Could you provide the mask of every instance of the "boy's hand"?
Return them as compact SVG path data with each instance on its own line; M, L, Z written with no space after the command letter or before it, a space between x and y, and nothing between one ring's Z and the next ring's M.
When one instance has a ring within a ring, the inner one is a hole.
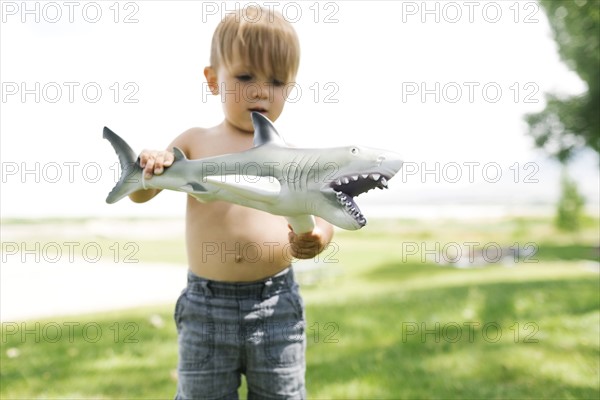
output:
M314 257L320 253L327 246L328 241L320 228L316 225L312 232L300 234L295 233L290 225L287 226L291 229L288 236L291 247L290 246L292 256L299 259L309 259Z
M174 154L169 151L158 151L144 150L139 154L140 165L143 169L145 179L150 179L154 175L159 175L163 173L165 168L171 166L174 160Z

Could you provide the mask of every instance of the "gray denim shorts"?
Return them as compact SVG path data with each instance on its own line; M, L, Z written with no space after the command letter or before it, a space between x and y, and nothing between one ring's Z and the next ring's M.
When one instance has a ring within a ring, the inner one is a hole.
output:
M248 399L302 399L306 398L305 385L305 351L306 347L304 307L292 268L286 272L260 282L248 283L228 283L207 280L188 272L188 284L177 301L174 316L178 332L179 353L177 399L238 399L237 391L241 382L241 374L245 374L248 388Z

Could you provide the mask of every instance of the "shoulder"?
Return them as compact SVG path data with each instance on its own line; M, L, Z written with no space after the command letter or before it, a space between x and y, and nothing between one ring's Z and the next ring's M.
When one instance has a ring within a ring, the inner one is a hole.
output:
M178 148L184 152L188 158L197 158L195 156L202 145L202 143L206 144L208 138L211 136L210 129L195 127L185 131L176 137L167 148L171 151L174 146Z
M179 135L173 140L172 145L177 146L177 145L182 146L188 145L199 138L204 138L209 135L210 129L195 127L189 129L185 131Z

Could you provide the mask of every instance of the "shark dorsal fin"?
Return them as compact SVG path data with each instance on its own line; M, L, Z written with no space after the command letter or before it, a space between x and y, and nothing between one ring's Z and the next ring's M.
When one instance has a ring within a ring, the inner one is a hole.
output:
M183 160L187 159L187 158L181 149L177 148L178 147L173 147L174 159L176 161L183 159Z
M253 143L255 147L265 144L273 144L286 146L285 141L281 137L275 128L270 120L259 112L252 112L251 115L255 131L254 132L254 138Z

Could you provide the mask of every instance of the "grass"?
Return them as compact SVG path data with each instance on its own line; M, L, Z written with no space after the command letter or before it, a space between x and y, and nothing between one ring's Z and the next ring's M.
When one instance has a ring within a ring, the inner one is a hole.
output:
M444 222L432 224L410 221L376 221L359 232L340 232L324 260L327 271L316 284L302 285L307 311L307 388L311 399L413 399L417 398L494 399L550 398L555 399L596 399L600 397L600 283L597 269L598 221L574 236L554 231L549 221L520 219L481 223ZM25 327L34 332L22 337L20 326L2 324L1 399L34 398L165 399L174 397L177 341L170 306L48 321L28 321ZM421 250L453 242L463 242L498 243L503 247L534 242L538 250L530 260L470 269L443 267L434 263L435 255L407 254L406 243L417 243ZM312 272L299 273L299 279L308 282ZM140 257L149 257L144 246L140 245ZM56 341L56 326L62 327L62 336ZM174 253L178 250L175 242L166 247Z
M598 394L598 283L586 276L556 279L551 268L540 274L528 270L529 277L518 281L504 275L502 271L454 271L454 275L439 271L438 267L420 265L422 272L434 277L424 286L420 272L396 287L388 285L375 294L371 290L356 293L353 308L343 303L308 310L315 320L339 322L339 343L327 345L323 343L320 350L312 349L317 361L309 371L308 377L315 377L310 392L318 398L491 398L592 398ZM383 265L367 277L370 287L391 280L394 273L402 274L395 265ZM482 278L473 280L473 273ZM354 381L358 386L346 385ZM329 352L329 357L318 356Z
M169 366L176 366L176 333L168 317L168 308L156 310L137 310L122 314L105 314L84 318L72 318L40 322L39 327L30 321L24 326L3 326L3 353L1 370L2 384L1 394L3 399L22 398L58 398L65 399L88 398L100 399L119 398L168 398L173 396L174 379L170 374ZM17 328L17 334L12 333Z

